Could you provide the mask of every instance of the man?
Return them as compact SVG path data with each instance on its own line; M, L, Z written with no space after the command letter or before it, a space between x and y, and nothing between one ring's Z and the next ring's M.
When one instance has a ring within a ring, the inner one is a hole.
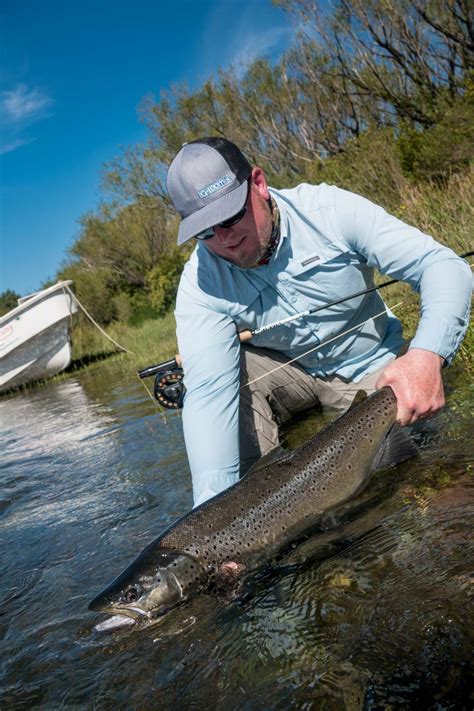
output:
M178 290L176 312L178 343L185 374L186 395L183 414L184 435L193 479L194 502L196 506L230 485L259 457L278 445L278 425L297 411L321 404L344 412L358 389L373 390L389 384L398 399L398 420L403 426L436 413L444 404L441 367L452 360L468 325L472 273L466 263L427 235L407 225L364 198L332 186L302 184L292 189L278 191L268 187L263 169L251 165L235 145L223 138L204 138L184 145L171 163L167 178L168 193L181 218L178 245L194 238L197 246L184 270ZM376 292L349 300L312 316L296 318L253 338L249 345L241 345L238 332L264 326L372 286L374 267L409 284L421 294L421 318L414 338L405 354L400 324Z

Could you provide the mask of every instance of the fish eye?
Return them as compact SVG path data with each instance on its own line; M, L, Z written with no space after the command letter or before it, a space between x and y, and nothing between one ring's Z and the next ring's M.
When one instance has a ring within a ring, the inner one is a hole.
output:
M135 602L139 600L143 592L143 590L138 586L130 586L125 592L123 598L123 602Z

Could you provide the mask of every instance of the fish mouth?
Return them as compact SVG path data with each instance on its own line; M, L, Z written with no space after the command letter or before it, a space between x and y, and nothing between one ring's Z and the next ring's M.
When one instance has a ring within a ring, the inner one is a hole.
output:
M124 627L137 624L133 618L129 616L121 615L114 615L107 618L101 622L94 626L94 630L98 632L111 632Z
M108 608L102 607L99 611L96 607L96 611L101 613L107 615L106 619L98 623L94 628L97 632L111 632L127 626L140 626L140 623L150 621L151 617L149 614L138 608L131 608L126 610L109 607Z
M140 608L135 607L131 607L126 609L121 609L111 608L108 612L113 615L127 617L132 618L136 622L143 620L145 618L149 619L151 617L150 613L145 611Z
M110 615L116 617L131 618L133 622L138 622L146 618L150 618L150 614L141 608L132 606L128 607L119 607L112 605L104 604L99 598L91 602L88 607L92 611Z

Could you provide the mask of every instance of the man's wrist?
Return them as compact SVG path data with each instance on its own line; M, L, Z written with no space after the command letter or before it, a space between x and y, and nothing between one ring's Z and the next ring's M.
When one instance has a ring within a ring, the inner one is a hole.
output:
M446 362L444 357L433 351L416 347L410 349L406 352L414 355L414 356L424 360L427 364L429 362L438 364L440 371Z

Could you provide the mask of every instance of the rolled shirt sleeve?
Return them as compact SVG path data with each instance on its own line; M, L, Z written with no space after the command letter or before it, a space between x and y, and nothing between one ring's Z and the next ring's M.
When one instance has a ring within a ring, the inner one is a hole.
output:
M410 344L410 348L419 348L437 353L450 363L456 352L468 327L472 287L472 275L468 264L450 249L438 243L430 236L392 216L379 206L360 196L332 186L335 210L341 236L350 248L364 256L370 266L376 267L380 272L410 284L412 288L420 294L421 303L419 324L415 335Z

